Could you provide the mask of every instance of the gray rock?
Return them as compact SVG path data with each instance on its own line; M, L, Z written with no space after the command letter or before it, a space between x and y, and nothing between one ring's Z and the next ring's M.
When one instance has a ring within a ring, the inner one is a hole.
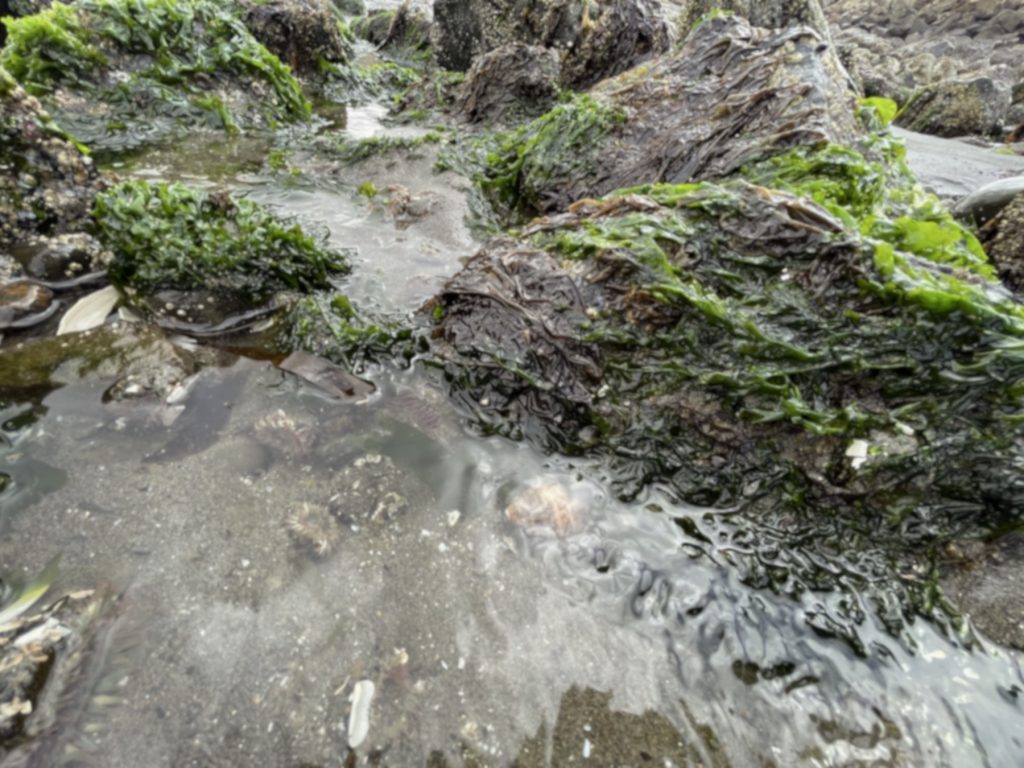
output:
M1008 287L1019 294L1024 292L1024 189L1005 204L985 224L979 232L979 236L1000 277ZM1012 181L1023 181L1019 178Z
M829 39L829 25L819 0L686 0L679 24L685 33L702 17L716 9L730 11L745 18L756 26L777 29L800 25L812 26L824 39Z
M434 47L438 63L448 69L466 71L477 56L514 42L557 49L562 52L562 85L571 88L584 88L602 79L622 72L651 56L668 50L670 43L669 25L662 16L660 3L655 0L611 0L598 4L588 0L575 0L565 3L554 0L499 0L495 2L480 0L434 0Z
M270 2L249 2L244 13L244 22L255 37L298 74L309 76L319 74L321 60L334 63L344 63L351 57L351 51L340 33L334 11L328 0L270 0Z
M950 561L945 567L941 583L943 590L980 632L999 644L1024 651L1024 592L1020 589L1024 579L1024 535L1011 534L992 544L976 542L961 542L946 547L946 554Z
M1024 192L1024 176L1016 176L987 184L960 201L955 207L954 212L958 217L982 225L994 217L1016 197Z
M908 102L897 119L899 125L918 132L945 137L953 137L973 135L996 135L1001 133L1002 121L1010 106L1010 93L1006 86L988 77L979 77L968 81L948 81L921 88Z
M535 117L551 108L559 97L560 57L555 50L518 43L513 43L494 50L478 58L471 68L456 98L455 111L460 118L470 123L499 122L508 117Z

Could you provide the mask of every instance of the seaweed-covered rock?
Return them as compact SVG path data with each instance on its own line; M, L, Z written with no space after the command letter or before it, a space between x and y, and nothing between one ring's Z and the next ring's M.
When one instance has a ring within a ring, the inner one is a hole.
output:
M343 64L351 59L352 51L342 35L334 11L328 0L274 0L273 1L246 2L243 20L257 40L289 66L294 72L307 76L320 74L322 63Z
M753 159L825 142L848 144L858 133L847 76L838 60L811 28L803 27L776 33L754 28L738 17L718 17L701 24L678 52L608 80L513 133L486 140L469 151L471 170L478 184L497 208L524 216L562 210L578 199L603 195L622 187L651 181L680 182L727 177Z
M89 157L83 154L42 108L38 100L24 91L4 69L0 66L0 256L13 254L16 246L30 239L46 238L81 230L87 223L95 195L102 185Z
M685 520L694 542L736 540L735 564L746 582L798 595L806 589L845 589L843 572L873 596L880 619L897 634L912 610L949 620L930 583L901 581L897 574L928 566L916 559L953 534L1019 524L1024 502L1024 430L1012 417L1024 403L1024 309L998 280L976 239L915 184L902 159L902 148L880 134L861 141L861 151L824 143L750 162L721 183L643 185L572 205L567 212L536 220L515 240L497 240L472 259L423 313L433 322L432 353L459 402L471 403L484 431L533 440L550 451L603 455L620 493L630 497L651 482L664 483L688 504L729 509L730 516ZM857 643L858 610L812 618L811 625ZM864 565L855 576L836 560L837 552ZM788 546L795 539L814 542L807 557Z
M431 22L423 13L405 2L396 11L376 11L354 21L352 25L352 33L382 49L392 49L392 52L405 53L404 58L429 57L431 46Z
M469 123L500 122L509 117L536 117L552 108L559 97L560 59L556 50L514 43L496 49L477 58L458 92L454 109L455 114Z
M966 81L949 81L925 87L919 90L904 107L897 119L899 125L918 132L945 137L955 137L973 135L996 135L1001 132L1003 115L1008 111L1010 99L1008 87L987 77L982 77Z
M994 217L981 228L980 237L1001 278L1010 288L1019 293L1024 293L1024 194L1019 194Z
M0 63L30 92L40 97L49 111L65 129L89 146L100 148L129 148L175 134L184 127L207 126L230 131L308 118L311 109L290 69L253 37L230 4L209 0L81 0L72 6L58 3L36 15L6 21L9 38L0 55Z
M143 181L123 182L97 198L94 215L97 234L114 255L109 270L111 280L133 304L155 314L165 326L193 332L218 332L243 321L265 316L274 308L271 300L281 291L305 293L330 287L330 277L349 271L345 255L321 247L295 223L282 220L248 200L234 200L222 193L203 193L178 185L152 185Z
M779 29L800 25L812 26L825 39L829 38L829 25L819 0L683 0L683 9L680 15L680 26L685 30L698 23L702 18L712 13L731 12L744 18L756 26Z
M502 0L498 2L471 0L434 0L434 44L437 60L444 68L466 71L477 56L513 42L556 48L563 53L562 85L572 88L584 88L601 79L621 72L651 56L666 51L670 44L669 26L662 17L660 4L654 0L610 0L598 4L590 0L574 0L568 3L549 0Z

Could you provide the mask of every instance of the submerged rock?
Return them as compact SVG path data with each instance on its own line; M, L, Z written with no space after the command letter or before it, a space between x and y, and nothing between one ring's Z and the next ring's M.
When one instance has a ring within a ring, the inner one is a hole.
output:
M231 131L307 119L311 109L290 69L253 37L232 7L216 0L186 0L174 4L153 0L81 0L70 6L58 2L38 14L7 21L8 42L0 54L0 64L29 91L39 97L61 125L89 147L124 150L174 135L184 127L207 127Z
M660 181L675 183L727 177L752 160L803 146L814 146L824 142L849 144L858 133L847 76L835 56L808 27L771 34L735 17L718 17L701 24L678 52L612 78L513 133L485 141L474 157L483 158L482 166L471 170L484 193L501 212L523 217L561 210L580 198L598 196L635 184Z
M457 94L453 112L468 123L499 123L508 118L523 117L536 117L550 109L559 98L560 58L555 50L513 42L481 56L474 62Z
M557 49L562 53L562 85L571 88L586 87L601 79L621 72L651 56L666 51L670 45L669 27L661 15L660 4L652 0L614 0L598 3L587 0L576 0L566 3L547 0L485 2L458 0L434 0L434 49L439 64L448 69L467 71L477 56L511 43L520 43Z
M307 76L320 75L322 63L343 64L348 62L352 55L351 48L342 36L332 5L326 0L271 0L271 2L251 2L246 5L243 19L246 25L256 38L295 72Z
M20 611L17 603L27 600L26 595L0 611L0 746L8 757L14 755L25 759L46 743L46 735L51 733L62 710L62 704L69 696L69 691L85 677L86 671L95 661L88 652L111 600L90 590L65 595L41 608L32 608L32 601Z

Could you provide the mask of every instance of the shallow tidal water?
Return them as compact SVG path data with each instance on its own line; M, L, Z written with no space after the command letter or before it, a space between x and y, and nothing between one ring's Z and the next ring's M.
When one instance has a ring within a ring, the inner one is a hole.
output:
M859 628L862 651L812 628L809 617L828 613L828 595L808 593L796 599L748 587L713 541L698 546L684 524L723 513L678 505L656 487L628 504L612 498L601 465L542 455L528 445L476 435L449 406L442 386L428 370L377 371L373 395L337 400L266 362L224 355L221 366L203 369L181 401L110 401L105 372L62 368L48 386L0 391L0 462L10 481L0 495L0 576L26 582L58 555L61 573L52 593L95 588L105 603L88 652L62 687L53 733L0 757L0 766L506 766L1020 766L1024 750L1021 656L981 642L970 647L919 619L897 640L868 616ZM297 149L275 173L263 166L266 144L218 139L207 145L153 150L119 167L121 174L227 187L325 230L334 246L353 249L353 272L343 287L357 305L400 314L416 310L477 246L465 224L464 180L433 174L429 148L413 160L397 154L337 168ZM579 516L568 532L510 522L505 511L522 492L535 487L558 488ZM427 200L426 214L408 221L356 192L368 180L382 191L395 184ZM359 680L374 683L366 739L351 750L350 698ZM373 106L347 115L351 139L381 133L380 111Z

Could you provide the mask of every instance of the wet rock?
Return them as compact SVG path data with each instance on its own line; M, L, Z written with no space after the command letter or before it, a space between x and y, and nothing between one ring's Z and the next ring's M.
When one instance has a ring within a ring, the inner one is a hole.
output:
M652 0L615 0L598 4L583 0L566 3L537 0L526 3L508 0L497 3L456 0L436 0L434 6L434 44L437 60L445 68L466 72L477 56L514 42L557 49L562 53L562 86L582 89L601 79L621 72L653 55L666 51L670 45L669 27L662 17L660 5Z
M254 2L246 4L243 18L246 25L256 38L269 50L290 66L293 71L304 76L314 76L320 74L322 61L339 64L347 62L353 53L340 34L337 19L329 0L271 0L271 2Z
M67 594L41 608L32 609L31 605L0 625L0 746L8 756L25 758L37 749L54 726L61 709L62 700L69 697L69 691L93 660L88 653L89 645L99 629L104 612L109 609L109 599L90 591Z
M506 119L520 117L536 117L550 109L557 100L560 93L560 57L555 50L514 43L496 49L477 58L467 74L466 80L459 90L454 108L455 114L468 123L492 122L499 123Z
M822 4L832 26L833 34L851 68L859 71L867 95L883 95L903 104L918 90L949 81L968 81L983 77L991 78L1003 87L1010 87L1020 80L1019 63L1024 55L1024 46L1017 23L1020 11L1013 3L1003 2L1001 8L985 3L965 3L954 0L931 0L927 3L884 0L823 0ZM999 116L1003 122L1011 124L1024 118L1013 118L1009 112Z
M333 6L346 15L357 16L362 14L366 11L364 0L332 0Z
M1008 647L1024 650L1024 599L1020 587L1024 580L1024 535L1010 534L991 544L976 542L956 542L946 547L944 552L946 561L943 568L942 587L951 600L971 621L974 627L991 640Z
M105 270L112 256L92 235L80 232L48 236L32 237L19 243L13 250L13 255L20 263L28 276L43 281L62 284L72 283L83 277Z
M41 323L53 316L59 308L59 302L55 302L53 292L47 288L29 281L17 281L0 286L0 331L28 328Z
M0 64L30 92L38 96L60 125L84 144L95 149L123 150L150 144L188 130L205 127L230 131L307 120L311 108L291 70L254 38L233 7L213 0L193 0L182 4L148 5L125 0L99 3L58 4L36 15L10 21L7 44L0 54ZM59 66L50 63L51 50L61 50Z
M778 29L801 25L812 26L825 40L830 38L829 25L819 0L725 0L685 0L680 16L680 28L684 34L703 17L715 11L731 12L746 19L755 26Z
M1004 208L1016 197L1024 192L1024 175L1000 180L987 184L958 202L954 210L956 214L972 224L983 225Z
M487 164L475 178L495 207L524 216L563 210L574 201L649 181L685 182L726 177L754 159L826 142L847 144L859 133L845 71L817 34L806 26L776 33L754 28L738 17L715 18L701 25L678 52L600 83L588 94L560 106L515 133L501 137L486 149Z
M652 0L615 0L598 3L585 2L579 35L565 56L562 69L562 83L566 88L582 89L667 51L670 46L669 28L662 18L660 4Z
M196 370L196 356L185 352L171 343L158 331L141 325L118 324L104 326L96 330L71 337L50 336L24 340L16 346L8 345L0 357L0 372L6 385L13 390L44 389L88 377L113 381L104 395L106 401L164 398Z
M713 121L738 116L719 68L691 48L683 61L701 69L687 87L670 90L677 104L704 87L726 106L691 135L681 120L675 139L715 137L713 153L720 160L736 152L746 159L705 167L725 178L715 183L644 183L645 174L658 179L660 166L642 166L631 187L595 200L584 196L605 171L561 177L583 180L580 187L550 201L549 216L533 220L515 239L494 240L466 264L421 315L431 325L430 354L458 402L485 433L530 440L546 451L603 458L617 494L630 499L654 483L669 484L676 498L701 506L744 510L742 524L679 522L696 542L753 541L743 567L745 583L788 592L794 580L846 591L823 567L795 558L782 543L808 526L849 554L854 539L893 562L908 563L958 529L966 502L982 526L1012 525L1023 500L1021 427L1005 425L1004 416L1021 405L1014 359L1024 332L1018 301L996 278L977 240L931 197L923 196L899 159L903 150L884 134L864 136L823 98L806 121L788 117L785 108L749 115L728 132ZM944 608L922 598L925 586L892 573L881 580L903 610L942 614ZM702 25L718 47L736 46L726 69L738 77L745 48L722 30L751 29L743 21L716 19ZM803 70L806 60L792 53L809 31L752 38L788 48L772 82L785 83L788 66ZM821 115L819 139L796 136L787 153L774 145L780 132L811 122ZM896 529L888 515L895 497L909 516L928 516L928 530ZM829 144L830 120L839 118L831 136L852 135L852 146ZM897 634L904 619L879 616ZM644 73L644 86L656 95L658 80ZM532 135L520 132L521 146L538 147ZM809 91L796 80L780 94ZM819 526L826 509L836 530ZM968 382L956 370L978 371ZM630 75L615 80L620 93Z
M29 95L0 66L0 253L13 253L15 246L24 243L29 248L41 238L79 232L86 226L94 198L103 185L90 160L67 137L44 110L36 98ZM84 244L84 236L79 234L72 242ZM58 237L50 241L59 246L66 241Z
M898 124L910 130L943 137L954 137L974 135L997 135L1001 133L1002 119L1009 107L1009 94L1007 88L987 77L966 81L949 81L926 87L917 92L904 107L897 119Z
M355 21L352 26L353 33L382 49L394 49L402 51L407 55L430 54L432 24L426 15L405 2L396 11L377 11Z
M1002 280L1013 290L1019 294L1024 292L1024 194L1018 194L997 214L982 227L980 237Z
M132 305L155 317L167 328L195 335L214 335L234 331L263 319L278 310L277 295L284 291L303 293L330 287L329 277L349 271L345 255L322 246L295 223L277 217L264 208L244 199L235 201L224 192L201 192L178 185L151 185L141 180L118 185L97 198L93 220L100 240L114 253L108 270L111 279Z

